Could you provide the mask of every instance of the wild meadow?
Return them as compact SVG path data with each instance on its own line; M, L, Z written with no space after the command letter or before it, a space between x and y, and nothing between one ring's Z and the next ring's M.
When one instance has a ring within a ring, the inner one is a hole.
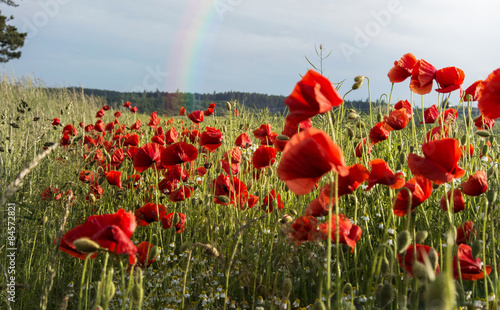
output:
M408 53L392 64L387 64L388 77L356 77L353 82L330 81L315 69L304 73L283 104L288 107L286 115L277 115L265 110L251 111L235 100L223 106L212 105L189 111L182 107L177 115L139 114L133 102L124 102L119 109L110 109L101 98L83 95L78 89L47 89L41 81L3 76L0 85L2 106L0 126L0 171L2 239L0 250L1 308L16 309L498 309L500 292L498 232L498 134L493 121L500 116L499 69L472 85L463 85L464 71L455 67L438 68ZM343 104L352 91L368 93L371 113L361 113ZM387 79L388 94L370 94L369 79ZM409 87L409 98L392 99L391 87ZM461 100L449 106L450 94L461 93ZM372 104L371 97L383 98L383 104Z

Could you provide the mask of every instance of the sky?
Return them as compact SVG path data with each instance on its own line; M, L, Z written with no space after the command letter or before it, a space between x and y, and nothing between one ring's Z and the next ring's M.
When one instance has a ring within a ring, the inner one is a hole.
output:
M332 53L322 63L323 74L335 83L345 81L338 92L342 95L350 89L355 76L362 75L369 77L372 100L390 93L391 87L387 74L393 65L403 54L411 52L419 59L424 59L439 69L451 66L461 68L465 73L464 88L500 67L500 43L498 39L500 0L469 1L429 0L410 1L396 0L369 1L325 0L152 0L141 2L129 0L113 1L91 0L82 1L68 0L18 0L19 7L10 7L0 4L2 14L14 15L14 19L11 23L28 34L20 59L10 61L2 66L8 76L21 77L28 75L41 79L48 86L66 87L71 86L122 91L172 91L207 93L233 91L252 92L288 96L295 85L311 66L305 57L319 68L321 63L315 51L321 46L325 55ZM392 100L410 99L409 80L394 85ZM345 99L357 100L368 98L368 90L366 82L360 89L350 93ZM434 91L424 97L425 106L437 103L439 94ZM459 91L454 91L450 101L458 101Z

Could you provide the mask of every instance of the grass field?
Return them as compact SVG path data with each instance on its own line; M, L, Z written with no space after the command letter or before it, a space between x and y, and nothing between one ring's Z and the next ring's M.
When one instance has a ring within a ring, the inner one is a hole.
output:
M290 140L282 135L287 116L273 115L267 111L249 112L238 101L215 107L213 113L197 124L185 115L138 115L125 106L119 111L103 110L104 102L75 90L47 91L41 81L3 77L0 84L0 97L3 103L0 127L0 187L2 210L2 243L0 250L2 296L0 308L25 309L350 309L498 309L500 287L498 276L498 209L496 197L499 180L497 168L498 148L495 129L478 131L469 113L471 103L461 101L464 113L456 120L438 105L439 120L432 124L418 124L425 115L411 115L409 110L389 108L401 114L381 115L374 109L371 115L361 115L340 105L312 115L312 130L287 129L295 134ZM481 170L488 185L472 196L470 186L464 182ZM386 130L391 120L399 124L407 117L402 130ZM436 127L435 142L426 142L426 133ZM458 190L452 200L442 198L449 191ZM245 132L250 141L234 143ZM433 175L432 182L421 175ZM283 153L279 148L288 141ZM447 97L444 93L435 104ZM339 93L350 91L344 86Z

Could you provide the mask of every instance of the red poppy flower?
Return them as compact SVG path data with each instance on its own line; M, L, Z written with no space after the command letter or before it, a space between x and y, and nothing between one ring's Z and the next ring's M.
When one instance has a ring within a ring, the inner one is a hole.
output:
M170 213L161 219L162 223L162 227L165 229L168 229L172 227L172 222L178 219L176 224L174 226L176 230L176 234L177 232L179 234L185 230L185 224L187 220L187 218L185 214L181 213Z
M444 124L451 124L455 122L458 116L458 111L452 108L448 108L450 109L446 109L443 113L442 119L444 122ZM441 124L441 118L439 118L439 124Z
M238 147L234 147L233 149L224 153L224 159L228 161L230 160L233 163L240 163L242 159L242 155L240 150Z
M61 124L60 120L58 118L54 118L52 121L52 126L57 126Z
M469 144L469 147L468 147L464 145L460 146L461 149L463 153L463 155L468 156L468 155L473 156L474 150L474 146L473 148L472 144Z
M89 132L93 130L94 130L94 125L92 124L90 124L84 127L85 132Z
M235 117L239 116L239 114L240 114L238 109L234 109L233 112Z
M103 109L100 109L96 114L96 118L102 118L104 116L105 112Z
M201 133L197 130L192 130L192 131L185 129L181 134L182 137L187 137L191 143L195 143L197 139L201 136Z
M124 105L124 107L129 108L131 107L131 103L130 102L126 102Z
M408 165L412 173L417 176L423 176L437 184L441 184L450 182L455 178L460 178L465 174L465 170L457 166L458 161L462 155L458 141L452 138L443 138L445 139L431 141L422 145L422 150L425 157L421 157L415 154L409 154L408 159Z
M50 200L55 199L56 195L61 191L57 188L53 187L46 187L41 195L42 200Z
M185 185L184 185L179 188L171 193L169 199L173 202L177 202L182 201L190 197L193 191L193 188L189 186Z
M345 165L342 151L330 138L325 132L315 128L309 128L293 136L288 142L282 155L277 171L279 178L285 182L290 190L298 195L303 195L309 193L324 174L332 170L342 176L348 175L349 171Z
M178 132L176 131L175 127L171 127L165 134L165 143L168 145L175 143L178 140L179 136Z
M425 257L427 257L432 247L425 245L417 244L415 245L413 244L408 246L404 258L404 262L401 254L398 254L398 259L400 267L405 269L407 273L414 277L413 270L413 266L416 261L421 263L425 265L426 261ZM440 274L440 267L438 263L435 272ZM439 253L438 254L439 257Z
M204 118L204 116L203 111L199 111L200 110L196 111L191 112L193 113L188 114L188 118L194 123L199 123L203 122Z
M71 139L70 139L68 134L66 133L65 132L59 143L62 146L69 146L69 145L71 141Z
M329 80L320 74L312 70L309 70L296 85L291 95L288 96L285 100L285 105L287 105L291 113L287 116L287 120L293 121L297 123L321 113L324 113L332 109L333 107L341 105L343 102L342 98L338 93Z
M127 134L127 135L124 142L124 146L138 146L139 144L139 136L136 134Z
M73 135L74 136L78 134L74 134L74 129L72 124L69 124L65 126L64 127L62 131L63 134L66 133L69 135Z
M143 241L137 245L137 266L141 267L142 268L146 268L150 265L157 259L158 255L154 256L156 257L151 257L153 252L154 245L146 241Z
M213 114L214 112L213 108L206 108L208 109L203 112L204 114L204 116L209 116Z
M463 196L463 195L460 189L454 189L453 194L453 212L456 213L465 210L465 202ZM440 201L440 206L442 210L446 212L448 210L447 207L447 203L450 204L451 198L451 190L447 191L447 195L443 195Z
M441 88L435 90L438 92L443 93L448 93L461 88L463 82L465 77L463 70L455 67L447 67L436 71L436 75L435 77L436 81Z
M104 173L109 184L112 185L116 186L120 189L122 189L121 174L121 172L120 171L116 171L112 170Z
M84 170L80 172L79 176L79 180L83 182L84 183L90 183L95 181L96 179L96 175L95 173L91 171Z
M116 111L114 114L115 117L117 118L121 117L122 113L121 115L121 111Z
M212 181L211 189L215 197L214 200L215 203L226 205L231 204L243 205L247 200L248 198L247 188L245 184L237 178L228 176L222 174ZM229 201L224 201L217 196L227 196L229 199Z
M435 127L428 131L428 132L426 135L426 141L430 142L431 141L439 140L443 138L447 138L449 134L449 127L446 123L443 127L439 126ZM444 133L442 133L443 129L444 127Z
M289 139L288 136L280 135L281 136L277 136L275 140L273 145L275 149L279 152L283 152L284 149Z
M344 176L338 175L338 197L345 195L350 194L358 188L360 184L364 182L368 179L370 174L368 170L364 166L360 164L354 164L348 168L348 174ZM327 184L326 186L330 191L330 185ZM335 192L335 185L332 190Z
M395 110L403 109L404 108L409 119L411 119L412 118L414 114L411 103L407 100L399 100L394 106Z
M312 216L306 215L297 218L291 225L288 230L287 234L290 241L294 241L298 244L311 240L310 237L316 230L318 224L317 220Z
M252 157L252 163L255 169L260 169L265 168L271 165L275 162L277 153L277 151L275 148L271 147L264 146L260 146L254 153Z
M439 115L439 113L435 104L425 110L424 111L424 121L421 121L420 124L427 123L433 123L438 119Z
M330 195L330 186L324 186L320 191L319 196L310 203L306 209L305 214L310 215L315 217L324 216L328 214L329 208L333 207L334 203L333 195Z
M240 170L240 163L229 162L227 159L224 159L220 160L223 169L226 174L233 175L238 174Z
M186 182L190 174L189 170L187 170L181 165L173 165L175 166L170 166L167 168L167 172L165 174L165 178L170 181L174 183L181 181L181 180Z
M141 122L139 118L130 128L132 130L139 130L141 126Z
M237 137L235 141L235 145L240 147L242 148L246 148L251 145L252 145L252 143L247 133L242 133Z
M187 112L185 108L183 107L181 107L179 111L179 115L181 116L186 114Z
M146 226L153 222L155 222L165 216L167 210L165 206L161 205L157 205L153 203L147 203L141 207L135 210L135 215L137 222L138 226Z
M136 107L132 107L134 108L130 108L130 111L135 114L137 112L138 108Z
M399 172L396 174L391 170L386 162L382 159L375 159L371 161L372 169L369 176L368 181L368 186L366 191L370 190L373 186L377 184L381 184L389 186L393 189L399 189L405 185L405 177L403 173Z
M282 201L281 202L281 198L280 194L276 194L274 189L272 189L269 193L263 200L263 205L260 207L267 213L272 213L275 205L279 210L283 209L284 205Z
M479 130L484 129L488 130L492 128L494 125L495 121L493 119L489 119L482 116L484 115L480 115L475 121L475 125Z
M308 128L312 128L312 122L310 118L307 119L302 121L297 123L298 122L292 121L287 119L285 123L284 130L283 128L282 134L287 136L291 138L294 135L298 132L300 132Z
M208 169L203 166L201 167L196 168L197 175L201 177L202 177L206 174L207 170Z
M478 196L486 192L488 188L488 184L486 172L481 170L474 173L474 175L469 176L468 180L462 183L461 185L463 193L469 196Z
M154 143L147 143L140 148L135 155L133 159L133 164L136 171L140 173L146 170L150 167L156 164L159 168L161 154L164 149L161 145Z
M105 130L105 125L103 121L99 119L100 120L97 120L94 126L94 130L98 131L99 132L104 132Z
M162 151L161 156L161 161L163 166L166 167L173 166L181 163L194 161L198 156L198 151L195 146L192 145L185 142L177 142L167 147Z
M257 205L259 197L254 195L249 194L248 196L248 200L247 202L248 208L252 208L256 205Z
M418 60L414 67L413 67L411 80L410 85L410 89L417 94L424 95L431 92L432 88L432 84L435 76L436 68L426 61L422 59Z
M270 124L262 124L259 128L253 131L254 137L261 140L262 144L265 144L267 140L271 139L273 134L275 135L277 135L272 132L272 129ZM274 143L274 138L273 141Z
M408 53L403 55L400 60L394 62L394 66L390 70L388 74L389 79L391 83L398 83L402 82L412 75L412 72L417 60L412 53Z
M105 129L106 132L111 133L114 129L115 123L113 122L109 122L111 123L106 124Z
M163 135L156 135L151 138L151 140L152 142L163 146L165 144L164 137Z
M161 119L157 117L157 111L155 111L150 114L150 119L148 123L148 127L149 126L154 129L156 129L158 126L161 120Z
M474 259L472 255L472 251L471 247L466 244L460 244L458 248L458 253L454 256L452 260L453 264L453 276L455 280L460 278L459 270L460 271L462 280L468 280L473 281L485 278L485 276L490 274L492 269L490 265L484 267L482 262L480 258ZM458 257L458 263L456 262Z
M129 148L127 148L125 153L130 160L133 160L133 158L139 149L138 147L134 146L129 146Z
M372 150L372 148L371 144L367 144L366 142L367 140L366 136L365 138L363 138L361 142L359 142L355 149L355 153L354 155L359 158L361 158L363 155L365 151L367 156L369 154L370 154Z
M496 119L500 117L500 68L494 71L481 83L480 90L480 94L478 102L478 107L482 115L487 118L492 119Z
M408 118L407 112L405 108L400 108L402 109L392 111L387 118L386 116L384 120L393 130L400 130L405 128L409 121L409 116Z
M370 130L369 134L369 138L372 145L374 145L378 143L387 139L388 139L390 132L387 128L385 122L379 122Z
M213 151L220 147L222 143L223 137L222 133L219 130L212 127L206 127L204 132L202 133L199 141L199 145L210 151Z
M405 183L405 187L409 189L411 193L411 212L413 212L417 206L424 202L432 193L432 182L421 176L416 176ZM409 199L408 191L403 188L398 193L396 197L393 209L394 215L401 217L407 215L408 211Z
M457 226L456 244L458 245L462 244L466 244L474 241L477 235L477 231L476 227L472 221L467 221L463 223L458 227Z
M351 223L349 219L343 214L339 214L338 218L339 224L338 232L339 234L339 238L338 242L347 245L351 248L351 252L353 252L356 242L360 239L362 232L360 227ZM324 239L328 239L328 223L322 223L318 225L318 230L312 234L318 233L320 238ZM337 242L336 238L337 232L337 216L335 213L331 218L331 236L332 242Z
M135 217L132 212L126 212L121 208L114 214L94 215L89 217L84 223L67 231L62 238L59 249L64 252L75 257L82 259L86 259L86 254L78 251L73 244L74 241L81 238L88 238L98 243L101 247L117 254L125 254L129 255L129 263L133 264L135 260L135 255L137 251L136 247L130 239L136 227L136 222ZM96 258L95 254L90 258Z
M478 101L479 99L482 88L482 84L483 82L482 80L478 80L468 87L464 92L464 93L463 97L465 101Z

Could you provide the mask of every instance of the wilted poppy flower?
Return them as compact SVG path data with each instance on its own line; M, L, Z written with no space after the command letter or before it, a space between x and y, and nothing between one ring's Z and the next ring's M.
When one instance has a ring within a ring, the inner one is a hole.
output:
M409 202L410 198L408 192L405 188L410 189L409 190L411 194L411 207L410 211L413 212L415 208L426 200L432 193L432 182L421 176L416 176L405 183L405 187L398 191L393 208L393 213L397 216L401 217L407 215L408 211Z
M494 125L495 121L493 119L489 119L482 116L484 115L480 115L475 121L475 125L479 130L484 129L488 130L492 128Z
M385 123L390 126L393 130L400 130L405 128L409 121L409 116L408 118L407 112L405 108L400 108L402 109L392 111L389 115L389 116L384 118Z
M202 133L199 141L199 145L210 151L213 151L220 147L222 143L223 137L222 133L219 130L212 127L206 127L204 132Z
M311 233L315 232L318 224L317 219L312 216L306 215L297 218L291 225L288 230L287 234L289 239L299 244L310 240Z
M456 244L458 245L462 244L466 244L475 240L477 234L477 230L473 222L471 221L467 221L463 223L458 227L457 226Z
M127 135L124 142L124 146L138 146L139 144L139 136L136 134L127 134Z
M335 144L325 132L315 128L309 128L293 136L288 142L282 154L281 160L277 170L279 178L285 182L290 190L298 195L303 195L309 193L324 174L332 170L342 176L348 175L349 171L345 165L344 159L341 148Z
M421 121L420 124L427 123L433 123L438 119L439 115L439 113L435 104L425 110L424 111L424 121Z
M162 223L162 227L165 229L168 229L172 227L173 220L174 221L178 222L173 225L175 225L176 233L180 233L184 231L185 229L185 224L187 220L186 215L182 213L170 213L161 219Z
M474 175L469 176L468 180L462 183L461 185L463 193L469 196L478 196L482 194L487 191L488 187L487 177L486 172L481 170L474 173Z
M135 114L137 112L138 108L136 107L132 107L134 108L130 108L130 111Z
M286 120L284 128L281 135L285 135L291 138L294 135L298 132L299 132L312 127L312 122L310 118L307 119L302 121L298 123L292 120Z
M160 159L162 152L165 149L161 145L154 143L147 143L140 148L135 155L133 159L133 164L136 171L140 173L144 171L155 164L156 164L159 169L160 163Z
M169 199L173 202L177 202L182 201L190 197L193 191L193 188L189 186L185 185L183 185L176 190L171 193Z
M252 163L255 169L259 169L268 167L274 163L276 159L277 151L275 148L271 147L264 146L260 146L253 154L252 159Z
M252 145L252 143L247 133L242 133L237 137L235 141L235 145L240 147L242 148L246 148L251 145Z
M158 256L156 251L156 255L153 257L154 250L153 250L155 246L147 241L143 241L137 245L137 254L136 252L137 260L137 266L141 267L142 268L146 268L154 262Z
M453 264L453 275L454 279L460 279L460 272L462 280L468 280L473 281L485 278L485 276L490 274L492 269L490 265L484 267L482 262L480 258L474 259L472 255L472 251L471 247L466 244L460 244L458 248L458 253L454 256L452 260ZM457 264L457 257L459 262Z
M413 270L413 266L415 262L420 262L418 263L426 264L426 259L423 257L427 257L432 248L430 246L418 244L410 244L407 249L403 260L401 254L398 254L398 259L400 267L405 269L407 273L414 277ZM440 273L440 267L438 263L436 268L435 273ZM438 256L440 254L436 252Z
M191 112L193 113L188 114L188 118L194 123L199 123L203 122L204 118L204 116L203 111L199 111L200 110L196 111Z
M347 245L351 248L351 252L353 252L356 242L360 239L362 232L360 227L351 223L350 221L345 215L341 214L338 215L334 214L331 218L331 236L332 242L337 242L337 219L339 222L339 226L338 230L339 238L338 242ZM322 239L328 239L328 223L322 223L318 225L318 230L314 233L319 233Z
M436 71L436 75L435 77L436 81L441 88L435 90L438 92L443 93L448 93L460 88L460 90L465 77L463 70L455 67L445 67L447 68L440 69Z
M287 120L293 121L297 123L312 117L318 114L327 112L334 107L342 104L343 100L329 80L320 74L312 70L309 70L296 85L291 95L288 96L285 100L285 105L287 105L291 113L287 116Z
M463 196L463 195L460 189L454 189L453 194L453 212L456 213L465 210L465 202ZM451 204L451 190L447 191L447 195L443 195L440 201L440 206L442 210L446 212L448 210L447 205L447 204Z
M430 93L432 89L432 85L436 72L436 68L425 60L421 59L422 60L418 60L414 67L413 67L411 80L410 85L410 89L414 92L420 95L424 95Z
M181 116L186 114L187 112L185 108L183 107L181 107L179 111L179 115Z
M399 172L396 174L391 170L386 162L382 159L375 159L371 161L372 169L369 176L368 181L368 186L366 191L370 190L373 186L377 184L381 184L389 186L393 189L399 189L405 185L405 177L403 173Z
M52 126L57 126L61 124L60 120L58 118L54 118L52 121Z
M161 161L163 166L167 167L176 165L181 163L194 161L198 156L198 151L196 147L192 145L185 142L177 142L167 147L162 151L161 156Z
M359 142L355 149L355 156L359 158L363 156L364 152L366 152L366 155L370 154L372 150L372 148L371 144L367 144L366 142L367 140L366 136L361 142Z
M428 142L422 145L422 150L425 157L421 157L415 154L409 154L408 159L408 166L413 174L419 176L423 176L437 184L441 184L450 182L455 178L460 178L466 173L462 168L458 167L458 161L462 155L458 141L452 138L443 138L445 139L436 140Z
M388 139L390 132L386 127L386 123L384 122L378 122L378 123L374 125L374 127L370 130L369 134L369 138L372 145L374 145L378 143L387 139Z
M165 134L165 143L168 145L175 143L178 140L179 136L178 132L176 131L175 127L171 127Z
M116 171L112 170L108 172L104 172L107 180L110 185L112 185L116 186L120 189L122 189L121 174L121 172L120 171Z
M492 72L483 82L480 88L480 94L478 102L478 107L482 115L487 118L492 119L496 119L500 117L500 68Z
M403 55L400 60L394 62L394 66L390 70L388 74L389 79L391 83L397 83L402 82L412 75L412 72L417 60L412 53L408 53Z
M483 80L479 80L470 85L464 92L464 96L463 94L464 101L478 101L481 93Z
M125 254L129 255L129 263L132 264L135 262L135 255L138 249L130 239L137 225L135 217L132 212L126 212L121 208L114 214L94 215L89 217L84 223L67 231L62 238L59 249L64 252L75 257L82 259L86 259L86 253L79 252L72 243L76 240L82 238L88 238L93 241L98 243L101 248L107 249L111 252L118 254ZM90 257L95 258L96 254Z
M275 205L279 210L283 209L284 205L282 201L281 202L281 198L280 194L276 194L274 189L272 189L269 193L263 200L263 205L260 207L267 213L272 213Z
M161 205L157 205L153 203L147 203L141 207L135 210L135 215L137 222L138 226L146 226L153 222L155 222L165 216L167 210L165 206Z
M410 120L413 116L413 111L411 103L407 100L400 100L394 105L394 109L396 110L405 109L406 113L406 114Z

